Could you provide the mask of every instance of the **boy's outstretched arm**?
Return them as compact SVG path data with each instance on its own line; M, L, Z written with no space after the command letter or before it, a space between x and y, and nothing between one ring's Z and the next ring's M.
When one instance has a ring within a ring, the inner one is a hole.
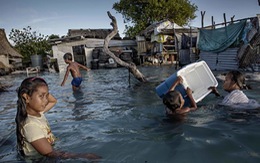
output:
M87 71L90 71L90 68L87 68L87 67L83 65L78 63L78 67L79 67Z
M64 78L61 84L61 86L65 86L64 85L68 77L69 73L69 67L67 67L66 74L65 72Z

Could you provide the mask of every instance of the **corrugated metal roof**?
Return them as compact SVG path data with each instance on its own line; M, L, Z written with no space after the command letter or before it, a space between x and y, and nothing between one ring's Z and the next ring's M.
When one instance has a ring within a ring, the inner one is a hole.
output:
M216 70L217 68L217 64L216 66L217 60L217 55L216 53L201 51L200 54L200 59L205 61L208 65L211 70Z
M239 48L229 48L224 51L220 53L204 52L203 50L200 54L200 59L205 61L207 63L211 70L234 70L238 69L239 66L237 57L238 49Z

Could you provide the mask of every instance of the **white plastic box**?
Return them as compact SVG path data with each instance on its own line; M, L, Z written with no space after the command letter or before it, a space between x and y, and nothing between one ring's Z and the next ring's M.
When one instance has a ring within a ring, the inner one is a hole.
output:
M182 85L178 85L175 89L179 91L184 96L182 97L187 98L186 92L186 88L189 87L193 92L192 94L194 99L196 103L200 101L212 91L208 90L209 86L213 86L217 87L218 83L215 77L208 66L205 61L197 61L199 62L192 63L188 65L187 65L173 74L162 83L158 86L156 88L156 93L162 98L168 91L177 78L177 76L181 76L183 79L183 83Z

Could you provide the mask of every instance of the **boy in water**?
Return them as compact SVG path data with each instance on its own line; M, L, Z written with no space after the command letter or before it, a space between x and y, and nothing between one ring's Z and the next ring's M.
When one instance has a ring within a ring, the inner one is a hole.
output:
M175 90L175 87L183 82L183 78L180 76L178 76L176 80L171 87L168 92L164 95L163 100L163 102L166 107L166 114L169 116L174 116L183 115L189 112L197 109L197 105L192 95L192 90L189 88L186 89L186 91L187 95L190 100L190 105L189 103L187 107L185 104L185 101L183 97L179 91Z
M79 68L81 68L87 71L91 70L90 69L76 62L73 62L72 59L72 54L70 53L65 53L63 57L66 64L68 64L66 72L63 80L61 84L61 86L64 86L65 83L69 74L69 72L70 72L73 78L73 80L71 82L73 91L77 90L79 87L82 81L82 78Z

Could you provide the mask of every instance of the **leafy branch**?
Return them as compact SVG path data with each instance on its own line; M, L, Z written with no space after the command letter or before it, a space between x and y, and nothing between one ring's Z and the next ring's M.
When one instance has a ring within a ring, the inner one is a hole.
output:
M23 28L23 30L13 29L11 31L9 35L9 39L13 41L15 45L14 44L14 48L18 51L23 55L25 60L29 60L31 55L40 54L45 54L51 50L51 46L48 42L48 36L42 35L40 32L38 35L36 31L32 31L32 29L29 25L27 28Z

